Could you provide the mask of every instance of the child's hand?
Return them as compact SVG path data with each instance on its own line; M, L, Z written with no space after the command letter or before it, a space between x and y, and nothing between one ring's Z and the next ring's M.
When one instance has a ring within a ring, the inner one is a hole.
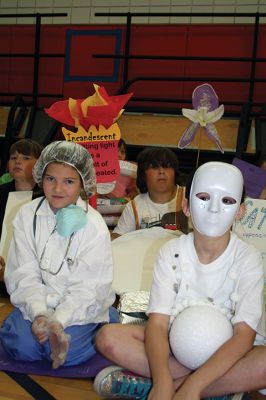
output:
M49 335L48 324L48 318L45 316L37 316L33 322L32 325L32 332L36 338L39 343L43 343L47 340Z
M49 340L51 351L52 366L55 369L64 364L68 352L70 341L70 335L66 334L63 329L62 325L58 322L54 321L49 324Z

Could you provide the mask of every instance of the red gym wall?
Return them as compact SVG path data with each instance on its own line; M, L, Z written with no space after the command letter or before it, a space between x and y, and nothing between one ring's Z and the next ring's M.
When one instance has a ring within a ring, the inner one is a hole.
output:
M93 58L93 54L119 54L124 52L126 26L99 25L69 26L41 25L41 53L66 53L65 58L40 58L39 77L39 94L62 93L63 97L83 98L93 93L92 82L105 87L110 94L114 94L122 85L123 60ZM254 26L248 25L132 25L131 29L130 53L134 55L152 55L232 57L252 57L252 51ZM200 61L130 60L128 79L140 76L153 76L214 77L249 78L251 66L249 62ZM31 92L33 81L33 57L1 57L0 70L0 92L5 93ZM0 30L0 53L11 54L34 53L35 25L1 25ZM141 81L134 84L129 90L134 92L135 96L175 98L191 98L192 89L199 83L191 82L145 82ZM221 101L247 101L249 83L215 82L214 87ZM266 25L260 25L257 56L266 58ZM266 103L266 82L260 82L255 85L254 102ZM258 62L256 68L256 76L266 79L266 63ZM57 99L40 96L39 106L48 106ZM14 99L0 95L0 102Z

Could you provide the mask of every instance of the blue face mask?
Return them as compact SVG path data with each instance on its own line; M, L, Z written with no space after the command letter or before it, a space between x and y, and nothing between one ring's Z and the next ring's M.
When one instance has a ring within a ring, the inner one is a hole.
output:
M84 227L87 223L87 216L85 211L81 207L74 205L70 205L57 211L56 216L56 229L59 234L64 237L70 237L72 233L76 232Z

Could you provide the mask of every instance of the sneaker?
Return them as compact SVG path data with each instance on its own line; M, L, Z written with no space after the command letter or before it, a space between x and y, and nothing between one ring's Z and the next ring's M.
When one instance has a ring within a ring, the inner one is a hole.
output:
M94 390L103 398L135 399L144 400L146 399L150 390L152 385L150 380L151 379L135 375L117 366L111 366L105 368L99 372L95 378L94 383Z

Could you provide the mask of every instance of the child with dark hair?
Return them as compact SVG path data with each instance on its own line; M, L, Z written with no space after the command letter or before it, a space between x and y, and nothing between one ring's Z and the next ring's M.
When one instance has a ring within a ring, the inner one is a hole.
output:
M43 148L40 144L30 139L21 139L13 144L10 148L9 153L10 157L9 158L8 167L9 173L12 179L11 181L0 185L0 238L2 231L2 226L4 218L7 201L10 192L21 191L33 191L33 198L41 196L42 192L35 182L32 175L32 169L40 155ZM6 295L5 287L3 281L3 276L5 264L4 258L0 256L0 293Z
M124 160L122 161L126 160L127 156L126 143L124 139L120 138L118 144L118 156L119 160Z
M6 205L9 193L15 191L20 191L33 190L33 198L40 196L40 190L33 179L32 172L32 168L39 157L43 148L40 144L30 139L23 139L16 142L10 147L9 154L8 170L13 180L0 186L0 236L2 231L2 225L4 217Z
M126 161L127 153L126 146L126 142L121 138L118 143L118 157L120 164L120 175L117 180L114 188L111 193L109 193L105 196L108 198L122 198L128 200L132 199L139 193L136 186L135 171L135 164Z
M126 204L138 194L138 190L136 184L136 172L137 168L136 163L130 162L126 160L127 154L126 147L126 143L121 137L118 143L118 156L120 169L120 173L115 182L111 182L111 187L109 192L107 194L105 191L101 192L98 184L97 188L98 190L97 203L97 207L98 211L102 214L105 221L109 228L113 228L116 224Z
M162 218L165 214L172 213L173 220L167 222L177 229L182 229L181 224L177 216L182 208L182 202L184 195L184 188L178 185L179 179L179 165L178 160L174 152L167 148L157 148L149 147L140 152L137 158L137 186L140 192L132 201L127 204L112 234L113 238L135 230L153 227L154 226L162 226Z

